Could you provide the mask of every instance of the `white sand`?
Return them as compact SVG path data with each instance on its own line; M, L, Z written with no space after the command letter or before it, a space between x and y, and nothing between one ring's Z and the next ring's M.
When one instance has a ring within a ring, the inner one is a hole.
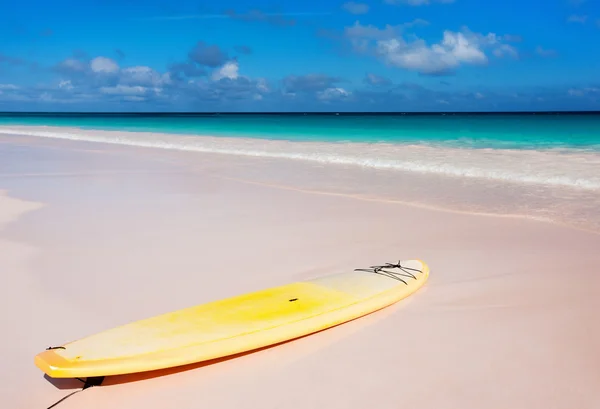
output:
M323 274L409 258L422 258L432 267L428 285L406 301L362 319L293 342L214 364L152 374L107 378L104 386L77 393L56 408L277 408L499 408L590 409L600 407L600 326L597 313L600 309L600 236L536 221L445 212L341 196L315 194L223 179L233 167L252 175L253 160L198 153L188 154L86 143L3 137L0 141L0 188L9 192L0 196L0 257L3 334L0 345L5 354L0 390L6 408L45 408L81 385L75 381L49 381L33 364L33 356L44 349L127 322L203 302ZM272 162L270 171L283 173L285 162ZM328 178L328 167L322 168L319 178Z

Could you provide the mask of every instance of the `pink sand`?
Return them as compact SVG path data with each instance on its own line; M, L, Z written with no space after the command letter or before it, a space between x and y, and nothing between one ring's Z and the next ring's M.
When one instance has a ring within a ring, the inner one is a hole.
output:
M600 274L600 235L526 219L452 213L342 195L327 195L248 182L262 180L252 172L256 159L196 153L192 154L74 142L2 136L0 144L0 220L1 315L3 326L0 349L5 352L0 389L4 408L45 408L81 386L77 381L48 380L33 364L33 356L49 345L58 345L120 324L180 308L309 277L410 258L422 258L432 271L427 286L405 301L368 317L301 339L236 358L159 373L107 378L103 387L92 388L67 399L56 408L212 408L417 408L424 409L505 408L583 409L600 407ZM286 171L286 161L271 161L268 170L280 174ZM234 169L249 176L244 183L227 177ZM318 176L326 181L330 171L324 166Z

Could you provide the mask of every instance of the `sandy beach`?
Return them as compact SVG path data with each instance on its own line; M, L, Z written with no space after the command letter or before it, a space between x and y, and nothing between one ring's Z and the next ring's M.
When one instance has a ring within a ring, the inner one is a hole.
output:
M432 268L427 286L408 299L382 311L314 335L235 358L156 373L107 378L104 385L81 392L60 403L56 408L214 408L408 408L433 409L498 408L591 409L600 407L600 325L597 313L600 309L600 234L520 217L502 217L413 206L369 196L369 186L363 186L364 196L327 191L338 171L327 165L305 164L284 159L266 159L8 135L0 135L0 259L3 333L0 345L5 354L0 386L4 407L19 409L45 408L81 386L80 382L47 379L33 364L33 356L51 345L57 345L135 320L197 304L302 279L405 259L421 258ZM373 175L379 186L398 181Z

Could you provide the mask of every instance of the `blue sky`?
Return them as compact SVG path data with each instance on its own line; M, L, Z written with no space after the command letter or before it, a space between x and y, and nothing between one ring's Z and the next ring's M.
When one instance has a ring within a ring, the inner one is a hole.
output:
M600 110L600 5L592 0L511 0L484 2L477 0L396 0L338 1L330 0L295 2L226 0L217 2L147 0L25 1L3 3L0 20L0 110L97 111L447 111L510 110Z

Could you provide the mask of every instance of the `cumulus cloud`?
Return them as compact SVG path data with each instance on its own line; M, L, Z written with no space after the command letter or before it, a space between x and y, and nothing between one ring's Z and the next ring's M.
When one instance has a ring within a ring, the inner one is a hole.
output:
M342 7L344 10L352 14L364 14L368 13L369 9L368 5L364 3L359 3L352 1L343 4Z
M508 44L500 44L493 50L493 54L497 57L502 57L507 56L515 58L518 58L518 52L515 47L512 46Z
M600 96L600 88L596 87L585 87L581 88L572 88L568 89L567 94L570 96L582 97L587 96L592 96L596 95Z
M47 87L38 92L38 96L44 94L45 101L78 100L89 99L90 95L106 103L113 101L128 101L134 103L151 103L155 105L179 103L210 102L214 104L238 100L259 101L272 92L265 78L250 78L242 74L238 60L229 58L227 52L217 46L200 41L193 46L183 61L171 64L166 71L160 71L148 66L138 65L121 67L115 60L105 56L86 57L84 54L68 58L55 65L54 70L60 77L54 86Z
M377 45L377 52L386 63L398 67L416 71L427 74L445 73L457 67L462 63L471 64L486 64L488 59L478 43L467 38L464 34L445 31L443 39L441 43L428 46L423 39L408 43L401 38L379 41Z
M34 87L22 90L18 94L3 92L0 98L0 104L7 101L38 102L58 104L62 103L69 104L75 103L92 104L110 109L115 102L125 102L141 104L149 104L158 109L176 104L194 104L211 103L215 107L228 101L259 101L272 92L267 81L262 78L250 78L241 74L240 66L238 60L229 60L214 68L211 73L204 70L201 76L195 76L200 68L196 62L190 61L169 67L168 71L162 72L147 66L135 66L121 67L108 57L102 56L95 56L88 59L69 58L57 64L54 71L59 77L53 85Z
M150 87L161 87L171 82L171 78L169 73L161 74L152 68L145 66L133 66L121 70L120 75L120 82L127 85L135 84Z
M132 104L138 109L160 110L164 109L226 111L242 107L246 110L370 110L378 111L516 109L552 109L562 103L574 108L599 107L600 91L598 84L575 88L557 87L551 90L537 90L519 93L514 90L495 91L484 88L467 91L457 91L450 87L431 89L415 83L394 83L389 78L370 72L354 83L334 75L319 73L292 75L270 81L245 75L243 60L220 58L219 54L228 55L218 46L219 52L200 53L199 62L222 62L216 66L203 65L184 54L181 61L161 70L141 65L127 65L105 56L78 54L54 65L55 77L49 84L22 88L12 84L0 84L0 106L32 108L33 104L54 109L63 104L70 110L74 103L79 108L110 110ZM424 23L412 23L381 27L355 24L347 29L344 39L363 41L368 55L378 58L389 65L428 74L444 74L464 64L486 64L489 58L513 55L512 48L508 48L509 37L492 33L480 34L464 29L458 32L446 31L438 42L430 43L406 33L407 29ZM204 44L203 50L211 46Z
M69 90L74 88L72 82L69 80L61 80L58 84L58 88L62 89L66 89Z
M97 56L90 59L84 58L82 53L79 58L71 57L58 63L54 69L61 77L56 86L44 90L45 100L51 98L56 102L66 99L78 101L82 99L88 99L94 95L99 95L111 98L121 98L125 100L126 96L136 95L140 96L159 95L164 87L168 86L172 81L168 72L162 74L147 66L134 66L122 68L111 58L103 56Z
M218 69L212 74L212 78L214 81L218 81L224 78L235 80L239 77L239 65L237 61L228 61L223 66Z
M518 53L514 47L503 42L503 38L494 33L490 33L485 35L472 32L467 28L463 28L461 32L444 31L442 40L438 43L430 45L415 35L409 42L404 37L402 32L407 25L386 26L382 29L370 25L364 26L357 22L352 26L346 28L345 35L350 41L355 51L373 55L388 65L430 75L438 75L450 73L462 64L483 65L488 63L488 57L485 50L490 48L495 55L500 57L506 55L517 57ZM423 23L419 21L410 23L412 26Z
M334 87L332 88L327 88L321 91L318 91L316 94L317 99L324 101L343 100L347 99L351 94L351 93L343 88L339 87Z
M105 94L120 95L143 95L148 91L147 88L140 86L131 86L119 84L119 85L111 87L102 87L99 89L101 93Z
M262 100L264 96L269 94L270 90L265 79L253 79L236 73L237 76L221 77L217 80L210 80L194 81L185 85L185 87L178 89L178 96L182 96L186 98L190 101L210 101L214 103L220 103L236 101L255 101Z
M427 21L420 19L416 19L410 22L396 25L386 25L381 29L373 25L364 25L357 21L352 25L344 28L344 35L347 40L349 40L354 51L360 53L369 53L373 51L373 41L389 40L400 37L408 29L412 27L428 25Z
M125 104L134 104L136 109L163 110L227 111L244 110L278 110L301 111L315 110L340 111L444 111L519 110L538 109L543 110L600 108L600 84L593 84L583 87L563 87L520 89L481 89L466 91L431 89L419 84L407 82L380 87L363 84L345 87L338 78L320 74L311 74L289 78L287 82L295 92L287 93L282 82L272 87L264 78L251 78L244 76L241 66L236 79L225 77L215 81L209 76L188 82L175 81L160 88L121 84L105 85L96 88L64 82L62 87L57 83L47 86L21 87L4 85L0 87L0 106L27 109L34 107L59 109L70 109L76 104L79 109L95 109L99 110L128 109Z
M270 89L268 85L266 80L262 78L259 78L256 83L257 90L260 92L265 93L270 91Z
M119 71L119 65L113 60L109 58L100 56L91 60L90 65L91 70L96 73L105 73L110 74L115 73Z

